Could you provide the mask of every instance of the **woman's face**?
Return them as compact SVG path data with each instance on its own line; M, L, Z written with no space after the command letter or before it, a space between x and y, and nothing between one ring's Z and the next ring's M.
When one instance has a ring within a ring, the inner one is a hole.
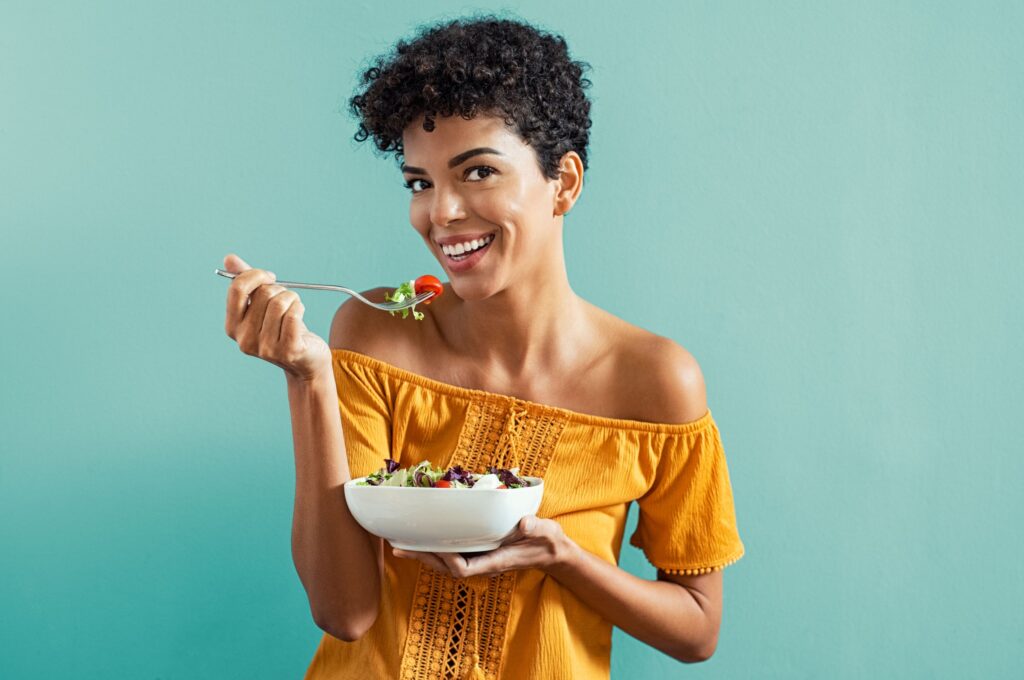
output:
M470 120L455 116L435 119L434 131L423 131L422 116L407 127L403 134L404 156L403 173L410 190L410 221L447 273L455 293L464 300L485 299L517 282L536 281L553 262L562 262L560 217L554 211L557 182L543 177L534 150L498 117L480 116Z

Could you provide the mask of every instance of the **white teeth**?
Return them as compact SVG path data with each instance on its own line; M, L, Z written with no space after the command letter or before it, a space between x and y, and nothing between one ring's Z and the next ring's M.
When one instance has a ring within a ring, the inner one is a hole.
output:
M481 239L475 239L471 241L454 245L442 245L441 249L443 253L449 256L459 256L478 249L490 243L493 239L493 234Z

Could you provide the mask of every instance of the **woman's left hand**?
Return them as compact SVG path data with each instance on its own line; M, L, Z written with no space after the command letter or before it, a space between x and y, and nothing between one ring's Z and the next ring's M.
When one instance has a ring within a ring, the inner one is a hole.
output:
M531 515L521 519L514 533L504 540L499 548L479 554L441 553L410 551L393 548L395 557L419 560L436 571L458 578L466 578L480 575L489 576L509 571L527 569L551 570L561 564L566 558L574 544L565 534L560 524L552 519L541 519Z

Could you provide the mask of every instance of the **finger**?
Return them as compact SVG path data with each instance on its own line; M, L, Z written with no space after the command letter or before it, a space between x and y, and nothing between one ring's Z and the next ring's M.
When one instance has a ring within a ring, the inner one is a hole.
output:
M228 289L225 329L229 337L236 339L238 330L248 310L252 293L262 285L272 283L276 278L272 272L250 268L235 277Z
M252 355L259 355L261 348L260 342L262 327L264 323L267 307L272 298L286 291L284 287L273 284L262 284L250 295L250 303L237 329L237 339L243 352Z
M272 348L280 349L280 343L281 329L284 317L292 305L296 304L299 298L298 294L289 289L271 298L267 304L266 312L260 334L260 346L266 349Z
M506 538L502 540L501 545L505 545L519 541L532 536L537 526L537 518L532 515L521 518L514 531Z
M392 552L395 557L406 559L411 559L419 561L436 571L443 574L451 575L451 573L443 561L439 559L436 554L416 551L408 551L396 548L393 548Z
M230 253L225 256L223 263L226 271L234 273L240 273L250 269L252 267L240 257L234 253Z
M434 554L430 553L418 553L411 557L423 563L433 570L439 573L451 576L452 575L446 564Z
M448 565L452 575L458 578L467 578L474 576L496 574L507 570L506 562L507 554L503 549L499 548L469 559L459 555L455 555L455 559L451 560Z
M283 347L293 350L297 350L300 346L301 338L306 328L303 319L305 308L300 298L295 303L289 307L282 320L279 340Z
M457 578L465 578L478 573L470 567L472 562L458 553L438 553L437 556L442 560L450 574ZM475 567L475 559L472 563Z

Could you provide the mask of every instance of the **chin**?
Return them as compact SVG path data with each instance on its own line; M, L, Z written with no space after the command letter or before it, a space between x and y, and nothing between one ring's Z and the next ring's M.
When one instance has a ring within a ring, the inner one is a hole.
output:
M452 292L461 299L468 302L473 302L486 299L494 295L496 291L486 284L482 285L465 281L457 282L449 277Z

